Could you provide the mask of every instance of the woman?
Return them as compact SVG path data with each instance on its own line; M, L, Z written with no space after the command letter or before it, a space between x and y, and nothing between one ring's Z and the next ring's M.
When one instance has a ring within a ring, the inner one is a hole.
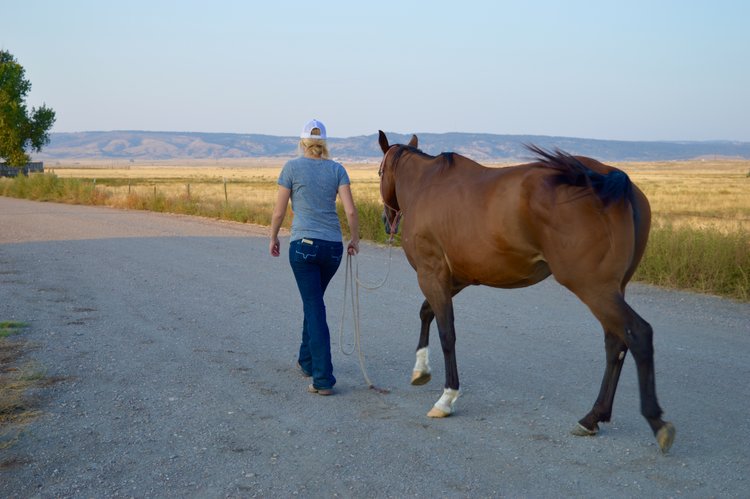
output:
M319 120L312 120L305 125L300 137L299 147L301 156L285 163L278 180L279 188L273 213L269 249L272 256L277 257L281 254L278 235L290 198L294 215L292 224L289 253L289 259L303 303L304 317L301 345L299 351L298 364L305 376L312 376L312 383L308 387L308 392L331 396L336 381L331 360L330 337L323 297L328 284L338 269L343 254L342 233L336 209L336 195L341 199L352 236L347 249L349 255L357 255L359 239L358 218L351 193L349 176L342 165L329 159L325 126Z

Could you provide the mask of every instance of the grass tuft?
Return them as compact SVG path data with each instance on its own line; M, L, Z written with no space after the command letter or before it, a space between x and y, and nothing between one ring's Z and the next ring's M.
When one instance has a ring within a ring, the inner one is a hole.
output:
M14 321L0 321L0 338L5 338L11 335L19 333L24 328L28 327L28 324L22 322Z
M33 362L21 362L27 348L27 343L15 339L11 339L11 335L16 335L29 326L25 323L14 321L0 321L0 450L9 448L15 444L23 433L23 428L41 414L37 407L38 401L29 395L30 390L48 385L59 380L47 377L45 371Z

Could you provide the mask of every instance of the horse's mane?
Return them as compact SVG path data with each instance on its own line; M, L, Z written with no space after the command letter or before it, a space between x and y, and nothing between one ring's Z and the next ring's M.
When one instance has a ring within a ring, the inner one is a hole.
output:
M431 160L442 159L444 167L449 167L453 165L454 153L452 152L444 152L437 156L433 156L424 152L419 148L407 145L400 145L393 158L393 164L396 164L404 152L408 152L416 154L423 158Z
M624 199L632 200L632 184L627 174L619 169L614 169L605 175L594 171L585 165L577 158L559 149L549 151L535 145L525 144L525 147L536 155L536 159L546 167L556 170L558 173L552 179L558 185L566 185L588 188L597 195L605 207L611 203Z

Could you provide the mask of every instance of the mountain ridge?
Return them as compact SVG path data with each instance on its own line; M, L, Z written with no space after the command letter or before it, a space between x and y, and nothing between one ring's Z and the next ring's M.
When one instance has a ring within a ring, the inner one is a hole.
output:
M50 143L33 158L43 160L150 160L267 158L296 156L298 138L287 136L210 132L182 132L123 130L118 131L58 132L50 134ZM435 155L447 151L455 152L479 161L510 161L531 158L531 153L525 148L525 144L533 144L548 149L560 149L572 154L590 156L605 161L642 161L681 160L711 157L750 159L750 142L721 140L709 141L626 141L538 135L508 135L481 133L450 132L446 133L417 133L420 145L424 152ZM327 139L331 156L344 160L378 160L382 155L375 134ZM407 143L412 134L386 132L391 143Z

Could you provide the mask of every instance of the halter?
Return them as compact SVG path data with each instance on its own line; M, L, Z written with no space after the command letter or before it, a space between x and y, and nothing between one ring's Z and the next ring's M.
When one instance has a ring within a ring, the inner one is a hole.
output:
M395 145L389 148L384 155L379 168L378 174L380 178L380 190L384 205L387 209L394 213L393 222L389 222L386 216L386 222L389 226L389 233L390 237L389 242L392 242L395 234L397 230L400 219L403 215L402 210L398 210L394 208L387 203L383 194L383 180L385 164L388 155ZM394 164L392 168L396 168Z

